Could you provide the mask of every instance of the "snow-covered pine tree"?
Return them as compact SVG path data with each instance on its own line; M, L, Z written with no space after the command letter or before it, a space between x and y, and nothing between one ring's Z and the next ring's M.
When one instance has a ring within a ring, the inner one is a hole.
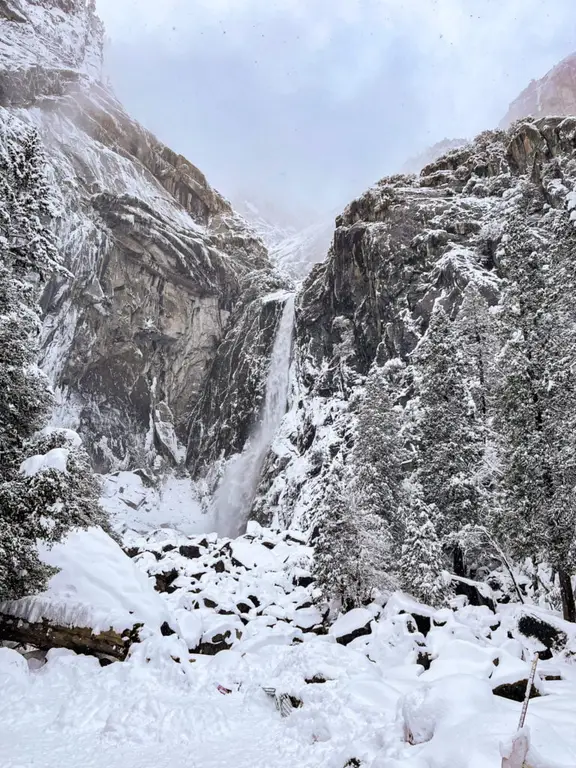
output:
M495 359L497 351L497 332L495 316L491 312L489 303L476 283L470 282L464 290L461 304L454 326L455 336L462 354L465 367L466 384L474 401L477 417L485 428L485 438L488 439L490 418L493 414L492 404L495 381Z
M10 481L0 484L0 517L12 535L8 539L16 539L21 548L12 553L12 557L21 557L20 567L13 567L3 572L4 558L0 557L0 593L4 599L14 599L42 588L45 578L52 572L40 563L34 551L24 551L21 541L33 542L37 539L49 544L59 541L71 528L83 528L99 525L108 530L108 521L99 503L100 485L91 467L89 458L77 434L66 430L51 430L47 433L38 435L25 446L30 454L23 462L18 473ZM32 572L28 572L32 563Z
M3 232L8 250L7 257L15 276L27 278L35 276L44 282L55 272L65 272L56 245L51 226L56 207L54 191L46 176L46 160L38 132L33 128L19 134L16 128L9 125L1 138L5 148L0 157L0 172L3 177L4 207L7 213L3 220Z
M40 563L36 546L36 540L55 541L72 526L104 522L103 516L95 500L94 480L85 457L73 446L61 448L66 458L64 472L51 468L35 473L20 472L31 452L37 454L42 445L34 445L33 436L43 425L51 403L49 384L37 367L40 312L37 302L45 280L61 266L51 227L52 194L44 172L44 160L37 134L14 121L0 130L0 385L2 393L0 406L0 599L15 598L41 590L52 570Z
M321 537L317 547L318 578L328 596L339 598L347 608L363 604L378 592L391 588L396 584L392 573L396 567L402 528L401 519L403 464L406 458L401 435L401 408L394 403L394 381L401 377L404 365L396 359L382 367L374 365L367 378L365 390L359 405L353 448L336 489L330 489L329 502L321 512Z
M422 489L423 504L436 506L438 510L438 534L442 539L467 524L479 522L485 497L481 482L485 447L483 420L479 418L470 385L468 365L456 324L451 321L441 305L437 302L427 332L413 354L413 359L419 375L418 467L415 479ZM454 567L457 574L465 575L461 552L453 547Z
M576 325L573 304L576 276L573 256L576 238L572 224L565 213L557 213L556 233L531 230L528 217L518 217L509 224L504 243L504 263L508 281L502 300L501 326L505 343L498 359L499 377L496 422L500 443L503 476L504 512L501 519L501 533L516 556L548 561L558 573L565 619L576 621L576 611L571 581L576 523Z
M383 366L373 365L366 382L365 391L359 407L354 446L349 462L355 499L361 512L374 514L381 518L392 531L399 533L399 517L398 510L402 503L402 483L404 475L403 466L409 457L404 447L401 433L402 421L402 407L395 402L395 386L400 385L405 366L400 360L390 360Z
M354 512L353 502L343 480L334 476L334 481L327 489L325 498L319 511L318 526L318 536L315 542L315 577L325 599L336 602L346 611L362 604L367 596L362 570L360 550L359 533Z
M24 441L28 439L43 425L51 400L46 379L35 365L38 354L37 340L40 327L38 312L34 304L35 293L31 285L16 277L4 261L5 251L0 254L3 260L0 266L0 390L2 394L0 401L0 466L3 476L20 461L19 451Z
M436 531L438 511L433 505L427 505L422 498L422 490L418 485L412 486L405 514L405 536L398 568L402 586L405 590L420 600L433 606L441 605L444 597L444 592L441 582L441 573L443 566L443 556L442 547Z

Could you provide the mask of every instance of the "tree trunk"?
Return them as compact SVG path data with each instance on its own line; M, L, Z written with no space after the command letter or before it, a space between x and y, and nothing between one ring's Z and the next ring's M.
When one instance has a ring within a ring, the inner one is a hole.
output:
M572 622L576 622L576 608L570 573L563 568L559 568L558 571L563 610L563 616L565 620Z
M465 578L466 576L466 570L464 554L462 547L458 544L454 545L453 558L453 565L454 575Z
M48 650L56 647L67 648L76 652L90 655L105 656L120 660L124 660L132 643L138 641L138 626L122 634L110 630L95 635L90 628L82 627L68 627L52 624L45 619L37 623L31 623L23 619L6 614L0 612L0 641L9 641L34 646L42 650Z

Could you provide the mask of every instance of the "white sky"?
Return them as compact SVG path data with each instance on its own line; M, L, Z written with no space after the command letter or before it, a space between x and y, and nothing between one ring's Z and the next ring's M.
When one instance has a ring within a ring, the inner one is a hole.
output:
M115 89L130 111L176 150L186 154L226 196L242 194L293 211L321 212L343 203L384 174L396 170L408 156L445 137L470 136L499 122L509 103L527 84L576 48L576 0L96 0L109 35L108 70Z

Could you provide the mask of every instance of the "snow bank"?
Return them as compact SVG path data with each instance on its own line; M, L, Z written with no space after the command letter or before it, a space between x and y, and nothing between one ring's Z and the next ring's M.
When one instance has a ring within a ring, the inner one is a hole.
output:
M41 548L41 558L46 564L57 567L61 570L51 578L47 591L37 596L0 604L0 610L20 617L32 622L37 622L44 618L63 626L91 627L96 633L112 629L121 632L140 622L152 630L158 629L170 616L167 606L153 588L153 583L149 577L138 569L117 544L99 527L73 532L50 549Z
M53 557L64 570L51 581L50 593L72 606L90 603L92 615L139 619L156 628L165 617L179 633L164 638L158 631L132 647L128 660L101 668L95 659L50 651L45 667L27 666L15 650L0 650L0 740L7 765L41 765L45 768L76 768L79 761L91 768L123 768L127 765L160 768L222 768L231 764L238 768L342 768L355 759L365 768L499 768L516 732L522 704L493 694L498 684L526 679L533 651L532 642L515 631L522 608L500 605L497 613L460 602L437 611L396 592L384 607L374 604L340 616L326 634L313 583L300 586L300 575L311 571L311 549L286 535L251 524L247 535L233 542L210 535L188 537L171 528L129 537L133 563L100 530L76 534ZM527 720L530 742L527 764L534 768L573 768L576 764L576 669L565 651L555 651L552 659L538 664L540 698L531 700ZM264 689L289 698L291 705L284 718ZM150 577L164 579L170 591L154 593ZM538 609L538 615L554 624L559 618ZM214 639L213 656L199 648ZM346 646L336 640L353 635Z

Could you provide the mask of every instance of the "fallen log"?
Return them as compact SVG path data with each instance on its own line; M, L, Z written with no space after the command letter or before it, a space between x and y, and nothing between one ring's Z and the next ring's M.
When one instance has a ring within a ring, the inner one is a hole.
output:
M30 622L24 619L0 612L0 641L9 641L27 645L31 645L41 650L48 650L52 648L66 648L84 654L109 657L119 660L125 659L132 644L139 641L139 630L142 625L137 623L132 629L120 633L111 629L107 631L96 633L89 627L73 627L54 624L44 618L37 622Z

